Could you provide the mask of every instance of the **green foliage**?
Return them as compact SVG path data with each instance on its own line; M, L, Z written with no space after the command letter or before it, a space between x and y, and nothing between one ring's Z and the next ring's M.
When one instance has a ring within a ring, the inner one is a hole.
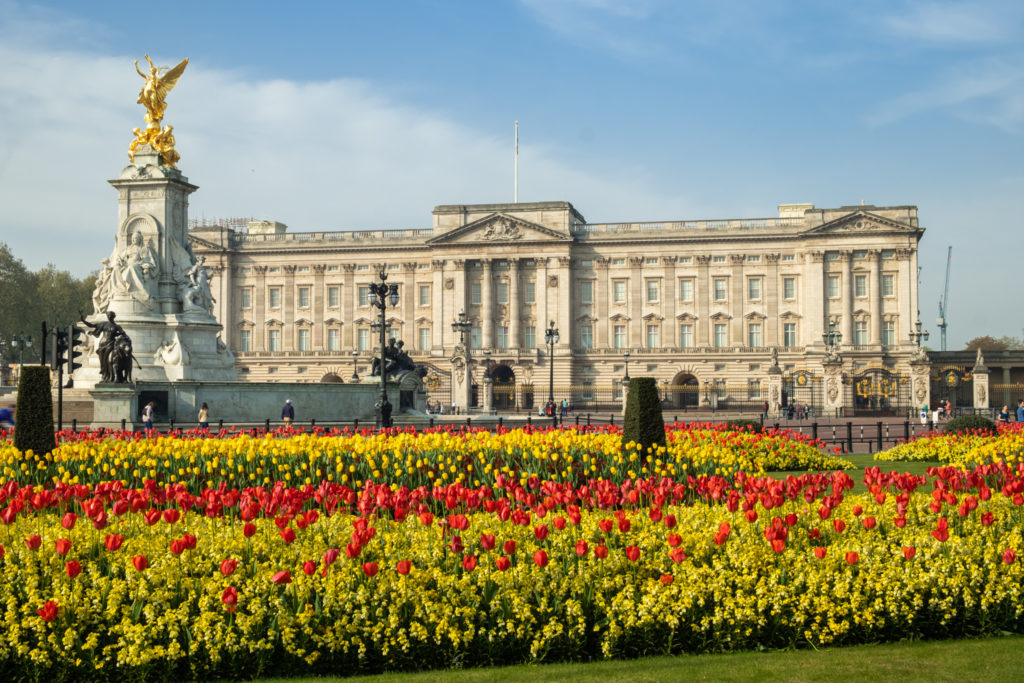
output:
M650 446L666 446L665 428L661 405L661 398L659 394L656 379L649 377L630 378L624 423L622 442L623 448L631 441L640 445L640 451Z
M727 424L732 429L739 431L743 431L745 430L754 433L759 433L763 432L763 426L759 420L744 419L736 418L728 421Z
M0 243L0 291L3 295L0 299L0 329L10 334L21 334L32 337L34 343L30 349L24 349L24 359L27 364L38 360L42 345L39 338L42 322L46 321L52 327L64 326L78 319L78 310L88 313L92 311L91 293L95 283L95 274L79 280L68 272L59 270L51 263L35 272L29 271L21 260L17 259L5 244ZM21 350L6 344L2 351L9 362L16 363L22 358Z
M37 454L47 454L55 448L53 416L53 405L50 387L50 370L45 366L25 365L21 374L16 407L14 444L17 449L23 452L30 450Z
M997 430L995 424L989 419L980 415L964 415L952 419L947 422L944 428L944 432L948 433L971 432L980 432L996 434Z
M988 335L976 337L967 342L964 349L973 351L980 349L983 351L999 351L1006 350L1010 347L1005 339L998 339L994 338Z

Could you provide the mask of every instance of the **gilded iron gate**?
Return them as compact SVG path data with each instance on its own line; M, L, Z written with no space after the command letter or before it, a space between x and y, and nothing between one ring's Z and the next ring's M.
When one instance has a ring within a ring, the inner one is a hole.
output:
M906 414L911 408L911 384L909 376L883 367L868 367L844 378L844 409L851 411L853 415L869 416L898 415Z
M808 406L815 415L821 414L823 410L822 378L809 371L801 369L793 371L783 376L783 391L781 407L784 413L790 408ZM770 406L774 411L779 406Z
M940 367L933 367L931 373L931 395L932 407L936 406L940 401L949 401L952 408L973 406L973 375L972 368L964 366L945 365Z
M426 398L428 405L437 410L442 408L447 412L452 404L452 388L451 373L431 363L418 363L418 366L425 368L426 373L423 379L426 392Z

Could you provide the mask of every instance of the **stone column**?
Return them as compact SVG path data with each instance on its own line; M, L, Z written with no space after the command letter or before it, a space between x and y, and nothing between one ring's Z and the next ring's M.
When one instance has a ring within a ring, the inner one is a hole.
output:
M454 320L458 315L460 311L466 311L468 319L472 320L472 316L468 301L467 274L467 261L463 259L457 259L453 261L454 270L452 275L454 282L454 306L452 310L452 319ZM467 348L471 347L471 333L467 330L465 343ZM453 340L453 344L458 344L458 334L445 330L446 334L454 334Z
M676 264L679 256L671 255L662 256L664 266L664 277L661 295L661 314L665 320L669 321L668 329L662 324L662 347L676 348L680 347L679 336L679 324L676 318L677 310L678 286L676 275Z
M853 330L853 305L854 299L853 294L852 269L852 253L848 251L843 251L839 254L842 265L841 277L840 324L843 345L854 345Z
M220 301L216 303L220 308L220 314L219 319L223 327L222 337L225 345L232 349L235 341L235 328L237 316L235 315L233 290L234 286L232 267L226 255L222 255L222 262L219 268L220 282Z
M597 257L595 260L597 279L595 306L597 322L595 326L595 348L600 349L610 348L608 315L609 305L609 267L611 259L607 257Z
M343 350L355 350L357 346L355 315L358 293L354 277L356 265L351 263L341 264L344 271L342 293L342 311L344 327L344 332L341 344Z
M627 405L629 392L629 382L624 380L615 380L617 381L621 381L622 385L622 415L624 416L626 412Z
M419 342L416 330L415 315L418 293L416 289L416 274L418 265L414 262L406 262L402 264L403 276L401 308L402 312L402 329L400 338L404 340L407 351L417 351Z
M782 296L780 292L779 269L780 253L769 253L764 256L767 263L767 274L765 280L765 292L762 293L764 298L766 319L765 323L766 327L764 331L764 346L783 346L783 341L778 317L780 313ZM772 409L776 406L769 401Z
M839 415L843 405L844 392L843 388L842 367L841 362L831 362L827 361L823 362L824 386L824 408L826 416L830 417L835 417Z
M295 299L297 294L295 288L295 279L296 265L292 264L283 266L284 278L284 284L282 288L282 315L283 319L282 332L282 351L295 351L298 345L295 336Z
M629 260L628 301L627 312L630 322L627 328L627 348L644 347L644 342L643 326L644 282L642 267L644 262L644 256L630 256Z
M312 296L312 305L313 337L311 341L311 349L321 351L326 349L325 329L324 322L326 316L325 295L324 276L326 269L326 264L314 264L312 268L314 275L314 280Z
M255 284L253 288L253 326L251 344L251 351L265 352L267 348L266 304L267 292L266 274L268 267L263 265L252 266L255 277Z
M445 345L445 335L446 329L454 319L454 316L458 314L458 310L448 311L444 305L445 287L444 267L447 261L435 259L431 261L432 269L432 276L431 299L432 304L431 317L432 331L431 329L432 344L431 355L440 354Z
M743 267L746 258L744 254L730 254L730 259L732 264L729 309L731 317L731 325L730 341L732 346L747 346L748 339L746 334L744 313L745 297L745 287Z
M1002 402L1008 406L1013 405L1014 402L1011 396L1011 390L1010 386L1011 380L1011 366L1005 365L1002 372L1003 396Z
M558 271L558 285L556 297L558 315L556 319L556 324L560 333L559 341L556 348L569 349L572 345L574 337L574 324L572 318L572 306L575 290L571 269L571 257L563 256L558 259L559 266Z
M881 344L881 329L883 324L882 291L880 272L880 266L881 250L869 250L867 254L870 269L869 274L870 300L869 337L869 343L879 348Z
M978 349L977 354L976 363L972 370L974 389L974 397L973 397L975 413L982 412L988 412L990 405L989 369L985 365L981 349Z
M481 401L482 411L486 414L490 415L493 411L493 381L491 377L486 374L484 374L481 381L480 390L482 392Z
M460 414L466 414L471 403L472 395L471 389L472 381L470 370L471 366L471 361L468 349L469 338L467 332L466 344L459 343L457 335L455 351L450 359L452 368L452 400L455 404ZM445 406L446 412L451 406Z
M931 364L927 359L910 361L912 385L913 416L918 416L923 406L931 406L930 395L930 372Z
M492 349L494 345L494 304L492 259L481 259L483 275L481 287L482 305L481 309L482 343L484 349Z
M509 266L509 344L511 349L518 349L522 347L520 296L520 259L516 257L508 258Z
M804 288L803 303L802 309L804 313L800 332L803 339L803 346L808 347L822 345L827 315L835 312L826 310L824 262L824 252L816 251L805 255L803 283Z
M548 301L549 297L549 290L556 291L549 286L548 258L542 257L536 259L536 273L535 292L537 316L535 333L538 347L544 347L544 333L553 317L549 313Z
M696 280L695 293L697 308L697 319L695 323L695 346L711 346L711 334L710 305L713 295L710 274L710 256L704 255L695 256L698 266L698 271Z

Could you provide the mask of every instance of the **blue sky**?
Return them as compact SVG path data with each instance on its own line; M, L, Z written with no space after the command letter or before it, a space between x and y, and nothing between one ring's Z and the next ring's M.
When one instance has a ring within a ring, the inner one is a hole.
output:
M927 232L921 244L921 318L933 334L948 245L954 246L949 313L950 349L979 334L1022 335L1018 246L1023 238L1018 198L1024 195L1024 2L774 2L635 0L570 0L371 2L36 3L0 1L0 236L33 269L50 262L84 276L108 254L116 227L116 195L106 182L124 167L132 128L143 123L133 62L148 52L162 66L190 58L189 68L169 99L165 123L174 124L182 170L200 189L191 199L192 216L251 216L286 222L292 230L428 227L434 204L512 201L512 121L520 120L520 201L569 200L592 222L775 216L778 203L812 202L819 206L916 204Z

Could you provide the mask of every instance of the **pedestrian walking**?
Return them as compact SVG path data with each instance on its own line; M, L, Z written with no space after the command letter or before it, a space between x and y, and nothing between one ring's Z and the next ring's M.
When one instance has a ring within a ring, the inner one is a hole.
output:
M286 399L285 404L282 409L281 418L286 426L290 426L294 420L295 414L291 399Z
M200 429L209 429L209 409L207 403L203 402L201 407L198 413L198 425Z
M1016 410L1016 419L1018 423L1024 423L1024 399L1018 400L1018 406Z
M153 430L153 425L155 413L155 402L151 401L143 408L143 425L146 430Z
M997 422L1004 423L1009 423L1009 415L1008 406L1004 405L998 414L997 418Z

